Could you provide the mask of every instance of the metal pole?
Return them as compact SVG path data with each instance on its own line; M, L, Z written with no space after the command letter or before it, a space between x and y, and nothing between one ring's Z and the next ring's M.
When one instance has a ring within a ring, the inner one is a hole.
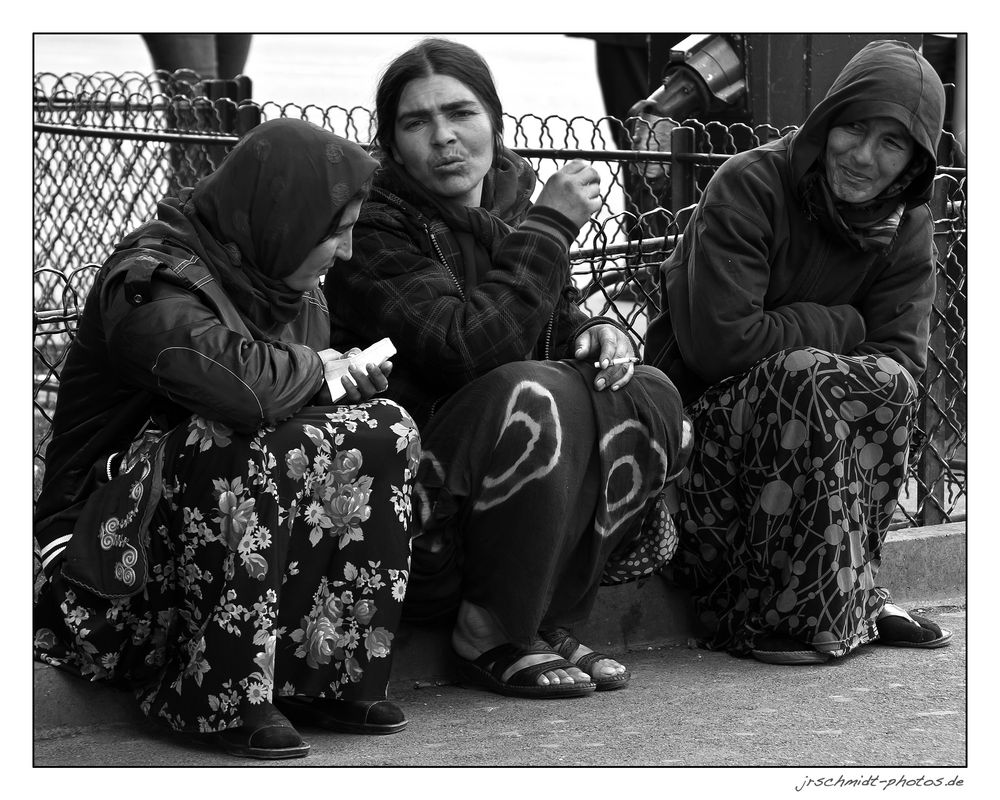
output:
M670 175L671 185L671 210L675 213L680 209L693 204L696 198L695 167L692 162L679 156L695 153L695 131L689 127L681 126L671 130L671 171Z
M941 410L945 408L946 398L945 374L942 361L947 351L945 312L947 308L947 283L942 266L939 261L936 265L936 287L934 304L931 313L927 368L922 378L921 399L917 414L918 425L924 434L917 466L917 522L922 526L940 524L946 520L944 508L943 452L946 446L946 428ZM936 222L945 218L947 197L946 181L938 180L935 184L931 205L935 226L935 239L947 238L947 224L943 228ZM938 252L947 252L946 241L938 247Z

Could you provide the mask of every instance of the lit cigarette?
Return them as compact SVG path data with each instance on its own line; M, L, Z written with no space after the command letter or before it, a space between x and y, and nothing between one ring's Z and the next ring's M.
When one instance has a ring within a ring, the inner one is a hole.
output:
M639 359L636 357L621 357L612 359L608 365L609 367L628 363L638 363ZM601 368L601 362L594 362L594 368Z

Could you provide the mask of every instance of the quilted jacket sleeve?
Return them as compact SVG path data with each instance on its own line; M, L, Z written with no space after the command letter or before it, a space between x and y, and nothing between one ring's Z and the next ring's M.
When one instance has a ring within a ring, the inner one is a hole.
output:
M335 318L341 315L351 320L351 327L364 333L372 340L388 335L396 344L400 359L413 364L433 364L442 393L452 391L496 367L532 353L544 332L568 276L567 252L573 232L567 230L570 223L547 209L534 207L521 225L504 238L493 253L493 266L470 291L462 288L451 268L424 254L407 229L396 221L391 213L372 215L354 230L354 258L327 276L327 294ZM350 297L349 308L342 298Z
M240 432L251 432L263 425L273 425L294 414L309 401L323 383L323 365L317 353L308 346L293 343L257 341L228 327L205 299L187 289L153 278L149 295L137 303L125 297L123 271L112 274L102 287L101 308L108 349L123 381L155 393L201 416L224 423Z

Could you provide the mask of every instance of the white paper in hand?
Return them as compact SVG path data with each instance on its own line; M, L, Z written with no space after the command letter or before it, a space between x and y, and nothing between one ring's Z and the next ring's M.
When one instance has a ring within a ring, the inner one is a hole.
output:
M325 375L333 401L337 402L347 393L341 381L342 376L347 376L351 382L356 384L349 372L349 366L354 365L364 370L368 364L380 365L396 353L396 349L389 338L383 338L356 355L326 364Z

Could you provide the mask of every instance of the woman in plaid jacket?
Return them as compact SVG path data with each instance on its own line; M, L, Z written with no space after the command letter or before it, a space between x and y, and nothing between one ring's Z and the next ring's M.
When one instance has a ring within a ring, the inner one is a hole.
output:
M634 364L636 350L628 335L609 319L588 317L577 305L568 267L568 249L582 226L600 205L598 173L581 161L570 162L548 181L533 206L530 201L536 179L529 165L501 144L502 111L488 66L474 50L450 41L431 39L398 57L380 80L376 101L382 162L371 197L357 225L353 259L328 275L325 286L335 333L366 343L389 335L398 350L388 396L407 407L421 427L424 448L414 497L423 531L415 540L412 573L404 613L421 619L456 613L452 642L464 682L505 694L530 697L576 696L626 686L630 675L618 661L578 643L569 628L587 618L600 583L626 580L650 573L671 556L676 542L663 493L681 450L682 415L678 393L661 371Z

